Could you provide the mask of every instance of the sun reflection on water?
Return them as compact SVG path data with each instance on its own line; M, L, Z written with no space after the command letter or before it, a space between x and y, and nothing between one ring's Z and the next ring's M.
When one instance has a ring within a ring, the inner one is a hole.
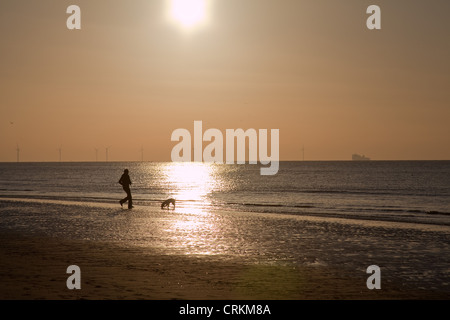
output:
M205 255L215 254L215 244L212 242L220 227L217 223L215 215L211 210L211 202L208 196L211 192L221 190L222 184L219 173L220 167L214 164L202 163L166 163L161 171L164 187L168 192L168 196L176 199L176 210L168 213L173 215L169 224L165 230L171 239L172 244L179 248L186 254L200 254Z
M163 176L165 186L169 191L170 195L178 201L183 202L199 201L208 202L207 196L211 192L220 189L220 182L217 177L217 168L214 164L200 163L167 163L163 168L162 176Z

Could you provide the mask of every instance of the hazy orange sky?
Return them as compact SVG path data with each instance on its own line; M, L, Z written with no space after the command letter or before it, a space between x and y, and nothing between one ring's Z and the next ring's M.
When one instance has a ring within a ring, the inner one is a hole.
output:
M144 160L169 161L172 148L176 143L170 140L172 131L178 128L193 130L193 120L202 120L204 128L280 129L280 160L301 160L304 145L306 160L350 160L353 153L365 154L375 160L450 159L450 1L378 0L210 0L208 23L188 32L168 18L169 0L101 0L41 1L1 0L0 8L0 161L16 161L16 144L20 147L20 161L58 161L61 146L63 161L94 161L98 148L98 160L105 161L105 148L109 146L109 161L138 161L144 148ZM382 7L381 30L368 30L366 9L371 3ZM68 30L66 8L74 3L81 8L81 30Z

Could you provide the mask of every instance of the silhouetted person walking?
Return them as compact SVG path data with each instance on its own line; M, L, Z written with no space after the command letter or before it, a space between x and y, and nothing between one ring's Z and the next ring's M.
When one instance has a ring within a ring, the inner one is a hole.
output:
M123 188L127 195L127 197L119 201L121 206L123 206L123 202L124 203L128 201L128 207L129 209L133 208L132 201L132 197L131 193L130 186L132 183L128 174L128 169L125 169L118 183L122 185Z

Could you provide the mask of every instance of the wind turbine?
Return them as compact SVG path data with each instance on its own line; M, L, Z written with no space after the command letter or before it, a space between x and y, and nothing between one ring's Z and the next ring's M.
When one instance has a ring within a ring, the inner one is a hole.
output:
M112 146L108 146L107 148L106 146L106 162L108 162L108 156L109 148Z
M61 162L62 158L62 146L60 145L59 149L58 147L59 157L59 162Z

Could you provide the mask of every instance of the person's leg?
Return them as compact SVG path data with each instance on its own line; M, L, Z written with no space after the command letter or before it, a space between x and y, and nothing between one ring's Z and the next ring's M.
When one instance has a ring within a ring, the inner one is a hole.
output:
M132 202L132 198L131 191L128 187L127 193L128 203L128 207L129 209L133 208Z
M124 186L123 185L123 190L126 192L127 196L121 200L120 201L121 207L123 204L123 203L127 202L129 199L129 188L128 188Z
M120 199L120 203L121 207L126 201L127 203L128 197L129 196L126 197L121 200Z
M124 202L128 201L128 207L130 210L133 206L132 205L132 200L131 191L129 187L125 187L123 188L127 195L127 197L122 200L122 203L126 203Z

